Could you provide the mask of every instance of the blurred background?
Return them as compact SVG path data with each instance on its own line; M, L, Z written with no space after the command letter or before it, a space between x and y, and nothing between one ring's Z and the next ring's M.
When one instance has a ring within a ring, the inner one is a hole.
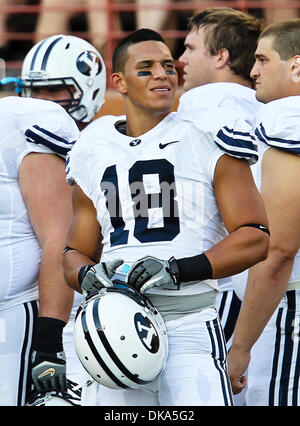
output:
M111 72L111 61L112 53L118 41L132 31L138 28L151 28L161 33L169 46L176 60L184 50L183 46L188 18L198 11L208 7L229 7L251 13L262 20L264 25L300 16L300 0L225 0L221 1L207 0L193 0L189 1L167 0L0 0L0 69L1 79L5 76L19 77L23 59L31 47L38 41L51 35L63 33L81 37L89 41L101 52L106 64L108 77L106 102L98 115L109 114L119 114L123 112L119 96L111 90L109 76ZM15 95L13 86L0 87L0 96ZM181 93L181 71L178 63L179 81L178 97Z

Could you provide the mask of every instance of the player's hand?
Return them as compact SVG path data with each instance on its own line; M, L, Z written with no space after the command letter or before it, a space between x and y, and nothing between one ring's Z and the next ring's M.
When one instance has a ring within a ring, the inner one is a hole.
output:
M56 353L48 353L36 351L32 351L32 377L35 387L38 392L53 391L58 391L67 392L66 366L66 359L64 351Z
M166 260L161 260L151 256L147 256L140 259L133 264L128 275L127 283L142 293L143 293L153 287L163 287L169 289L177 289L180 283L179 280L179 271L177 261L173 258Z
M250 360L250 353L245 351L245 352L239 350L232 347L229 352L228 357L228 370L232 388L233 393L236 394L240 393L247 385L247 379L244 374L248 367Z
M100 263L87 268L83 276L79 281L79 283L84 294L88 295L93 292L98 291L104 287L112 287L113 283L111 279L116 271L117 268L124 263L123 259L116 259L111 261Z
M49 317L38 317L34 334L33 343L33 348L31 358L32 377L35 387L38 392L51 391L67 391L66 366L66 358L63 349L62 337L65 324L65 322L55 318Z

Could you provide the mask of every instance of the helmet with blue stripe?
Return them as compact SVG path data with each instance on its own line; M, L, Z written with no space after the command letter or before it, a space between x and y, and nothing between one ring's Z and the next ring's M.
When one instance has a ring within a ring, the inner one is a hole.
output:
M86 300L79 309L75 322L74 334L75 348L81 363L94 380L104 386L113 389L141 388L155 380L163 371L165 367L168 353L168 342L165 324L160 314L146 297L129 286L116 282L114 286L103 290Z
M88 122L92 120L95 114L99 111L105 100L106 80L106 69L103 59L97 49L88 42L78 37L67 35L56 35L47 38L34 45L25 57L22 68L21 81L22 79L22 96L31 96L33 89L55 87L64 87L70 92L70 98L59 102L77 122Z

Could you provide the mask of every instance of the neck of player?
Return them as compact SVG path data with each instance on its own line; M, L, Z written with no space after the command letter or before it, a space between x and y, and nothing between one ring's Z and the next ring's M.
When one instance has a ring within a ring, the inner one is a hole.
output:
M127 119L126 128L126 132L127 136L137 137L149 131L158 125L171 111L161 112L155 112L149 113L149 111L141 110L132 112L126 109L126 121Z

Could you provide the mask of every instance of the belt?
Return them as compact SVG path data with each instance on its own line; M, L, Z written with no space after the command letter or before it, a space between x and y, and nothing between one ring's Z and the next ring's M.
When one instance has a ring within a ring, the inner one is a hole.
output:
M292 280L294 281L289 281L286 291L286 292L298 289L300 289L300 280Z

